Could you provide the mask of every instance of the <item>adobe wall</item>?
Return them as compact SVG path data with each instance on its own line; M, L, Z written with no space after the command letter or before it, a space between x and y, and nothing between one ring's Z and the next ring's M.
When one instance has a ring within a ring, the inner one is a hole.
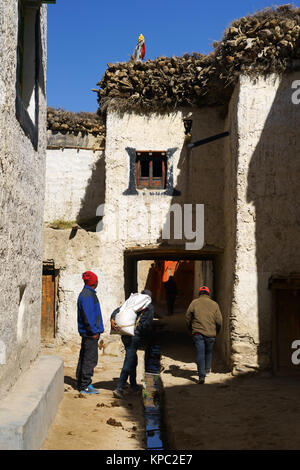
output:
M151 206L160 208L158 215L153 213L152 230L141 230L145 235L143 240L133 233L130 239L122 234L119 238L124 247L139 245L142 243L148 245L155 244L160 240L162 227L166 222L171 204L205 204L205 244L221 248L224 247L222 202L223 198L223 166L222 143L218 141L208 145L189 150L185 144L183 118L192 113L193 124L192 131L192 141L196 141L223 131L224 125L219 109L206 108L201 110L189 109L181 110L168 115L160 115L156 114L146 115L131 114L119 115L114 112L109 112L107 119L106 168L106 194L105 201L127 214L129 205L135 216L135 223L144 224L145 208L150 213ZM173 149L172 156L167 164L173 166L173 173L174 189L181 191L179 195L165 195L163 190L138 190L134 193L128 193L128 189L130 174L130 159L126 147L138 150L164 150ZM169 240L165 241L168 245L175 244L185 244L185 240ZM104 231L108 229L104 219Z
M75 237L70 239L72 229L58 230L45 227L43 235L43 261L49 260L54 261L54 267L58 271L57 310L57 336L61 338L68 338L78 335L77 330L77 298L83 287L82 273L87 270L93 271L99 275L101 257L99 240L97 234L79 229ZM101 308L105 307L102 292L105 293L105 281L102 275L99 279L99 285L98 292L101 299Z
M224 164L224 199L223 203L224 235L226 242L223 253L218 256L215 264L216 274L216 299L220 306L223 319L223 325L220 333L217 337L216 345L224 361L230 369L232 365L231 334L232 324L231 320L233 288L235 280L236 235L236 220L237 216L236 199L236 176L238 140L237 125L237 115L239 96L239 85L236 86L230 101L224 127L226 130L230 131L230 135L223 140Z
M26 370L39 353L40 341L42 251L42 225L43 213L46 135L46 98L39 87L39 124L38 147L36 151L30 140L25 134L16 117L16 58L18 25L17 0L3 0L0 6L0 123L0 262L1 269L0 278L0 337L2 349L0 371L0 394L4 394L16 381L20 374ZM42 60L43 68L41 72L42 78L45 82L46 68L46 7L41 7Z
M292 82L297 79L297 74L286 75L282 79L275 77L252 79L242 76L232 95L225 122L218 108L181 110L169 115L145 115L108 113L105 158L105 198L96 202L105 202L104 217L97 233L85 237L98 246L89 264L81 265L87 269L92 265L98 268L100 283L98 290L100 301L102 297L104 319L108 326L111 311L124 300L124 255L127 249L140 248L183 247L186 240L162 240L162 231L172 204L199 203L205 205L205 245L216 249L216 291L224 319L224 327L217 343L228 365L237 371L269 366L271 349L271 293L268 287L268 281L272 274L286 274L300 271L298 252L299 217L295 196L298 190L297 163L295 156L299 147L297 127L300 107L291 103ZM159 191L138 190L128 193L130 177L130 153L125 148L140 150L172 150L172 158L174 187L180 195L166 195ZM184 143L185 136L182 118L193 112L192 142L230 129L230 137L189 151ZM75 291L67 286L68 295L74 307L80 284ZM80 277L82 269L77 269L78 263L73 263L75 274ZM64 335L68 328L61 327L61 331ZM151 214L150 222L144 214ZM78 172L78 187L81 176Z
M234 147L232 156L236 166L236 253L231 328L233 363L237 368L270 367L272 319L271 292L268 288L268 279L275 274L287 275L292 272L300 272L299 220L300 216L297 198L300 188L298 155L300 146L300 138L298 126L300 119L300 106L292 103L292 83L299 78L299 73L291 73L280 77L258 78L254 81L243 75L240 79L237 114L237 129L238 145Z
M109 266L110 276L112 280L108 295L117 305L124 300L124 276L128 275L124 268L124 253L129 249L145 248L164 249L172 247L186 248L187 238L177 239L172 238L168 240L162 237L162 230L165 226L172 204L204 204L205 218L205 245L209 245L221 250L224 246L223 213L223 162L222 145L219 141L205 147L199 147L191 152L186 149L183 117L192 112L193 126L192 131L193 141L222 132L224 127L223 119L219 116L219 109L205 109L201 110L181 110L169 115L144 115L130 114L120 115L109 111L107 118L105 160L106 158L106 188L103 227L99 234L101 245L105 247L105 259L101 264ZM166 195L163 190L137 190L135 194L128 192L130 177L130 157L125 148L148 151L175 149L168 164L173 166L174 189L181 191L179 195ZM114 233L115 224L117 233Z
M75 315L77 297L82 287L81 275L84 270L93 268L99 277L98 292L107 333L109 329L109 319L112 311L124 301L124 254L128 248L148 247L153 248L178 246L184 249L187 238L163 240L162 233L172 204L194 203L204 204L205 218L205 244L221 251L225 245L223 223L223 153L221 140L188 152L185 142L183 119L189 112L193 113L192 141L196 141L223 131L225 125L218 109L188 110L181 110L169 115L144 115L130 114L120 115L110 111L107 117L105 163L105 198L100 195L101 189L92 197L94 208L104 203L104 216L96 233L79 230L74 238L70 239L71 230L61 230L45 229L43 261L54 259L55 268L61 269L59 283L59 288L62 294L58 308L59 336L67 338L78 334ZM179 191L180 195L164 194L165 190L138 190L136 194L127 194L130 183L130 157L126 148L148 151L172 149L169 165L173 167L174 188ZM68 187L62 182L72 180L72 186L83 194L85 185L89 185L90 179L88 175L92 168L90 157L77 163L82 151L69 152L48 150L47 163L50 170L50 157L52 170L48 172L54 184L55 175L60 172L59 179L56 183L56 201L53 205L56 209L51 212L51 218L58 218L56 214L68 214L72 218L77 214L79 197L70 210L67 199ZM49 215L52 202L50 195L50 184L47 176L47 194L46 207ZM75 163L74 170L70 170L72 157ZM66 160L61 164L61 156ZM79 171L80 164L84 170Z
M66 136L58 132L52 132L48 130L48 145L46 159L46 186L44 220L46 222L52 222L56 220L66 221L87 220L95 218L96 214L97 202L103 201L105 186L105 175L104 152L98 150L99 145L93 135L78 136L76 137L71 134ZM78 146L78 149L74 148L68 148L68 145L73 146Z

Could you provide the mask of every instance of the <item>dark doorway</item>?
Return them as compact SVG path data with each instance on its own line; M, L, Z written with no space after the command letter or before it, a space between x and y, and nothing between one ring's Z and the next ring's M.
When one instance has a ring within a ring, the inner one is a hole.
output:
M55 338L56 322L55 314L56 312L56 282L57 272L54 268L54 264L50 263L43 265L42 284L42 301L41 324L41 340L47 340Z
M290 278L273 279L272 286L274 303L273 334L273 365L275 371L284 372L300 372L300 365L293 364L292 359L293 350L292 345L293 342L300 339L300 279Z

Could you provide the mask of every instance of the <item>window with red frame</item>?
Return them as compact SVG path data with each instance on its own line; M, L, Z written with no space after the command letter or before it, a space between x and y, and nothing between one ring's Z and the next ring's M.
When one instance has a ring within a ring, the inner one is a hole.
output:
M149 188L150 189L165 189L166 185L167 163L166 152L162 151L136 151L136 187L139 189Z

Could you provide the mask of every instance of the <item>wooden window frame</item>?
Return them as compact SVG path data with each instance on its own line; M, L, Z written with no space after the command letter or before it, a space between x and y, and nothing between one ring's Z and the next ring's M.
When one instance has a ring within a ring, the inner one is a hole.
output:
M166 151L136 151L136 185L137 189L149 189L164 190L166 187L167 163L167 158ZM160 159L162 167L162 176L156 177L153 176L153 161L156 159ZM149 177L141 177L141 161L149 161Z
M41 66L42 66L40 54L41 44L40 8L38 0L19 0L18 5L18 12L19 16L18 29L17 58L16 85L16 99L15 103L16 107L16 116L24 132L30 139L35 150L38 148L38 131L39 109L39 95ZM30 115L24 104L22 97L24 85L24 80L23 71L26 66L25 61L25 22L25 17L27 8L36 11L35 23L33 32L35 44L33 45L35 58L34 81L35 90L34 91L35 103L34 120Z

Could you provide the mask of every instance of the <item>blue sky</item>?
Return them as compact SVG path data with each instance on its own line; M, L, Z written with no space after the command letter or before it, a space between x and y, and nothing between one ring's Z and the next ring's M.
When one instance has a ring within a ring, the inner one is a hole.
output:
M222 39L224 30L233 20L269 6L285 4L289 2L275 2L259 0L216 0L212 1L192 0L187 1L177 0L129 0L125 1L117 0L104 1L100 0L56 0L56 5L48 5L48 57L47 90L48 106L57 107L76 112L97 110L97 94L91 91L104 74L108 63L128 60L136 45L138 37L141 33L145 36L146 52L145 59L153 59L159 56L180 56L185 53L199 52L206 53L212 50L212 41ZM300 6L300 1L294 1L293 5Z

